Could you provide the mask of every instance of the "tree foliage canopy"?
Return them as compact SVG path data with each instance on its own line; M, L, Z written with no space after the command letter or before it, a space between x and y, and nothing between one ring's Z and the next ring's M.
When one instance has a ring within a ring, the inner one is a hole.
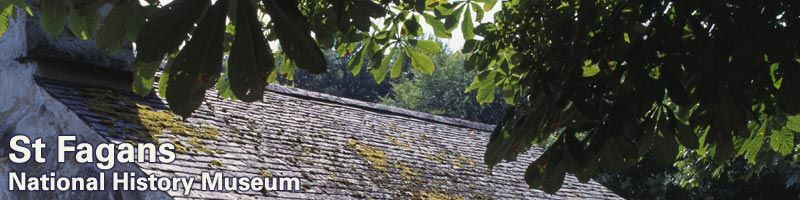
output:
M559 138L526 170L526 181L531 185L552 193L558 189L566 172L576 174L579 179L586 180L598 171L613 172L636 163L646 154L651 154L658 160L672 165L681 150L703 161L727 162L737 155L756 163L764 145L783 156L795 153L794 139L798 132L800 105L796 95L800 90L800 67L798 57L800 33L800 3L789 1L547 1L520 0L506 2L503 11L497 15L494 23L479 27L476 33L485 37L483 41L468 42L468 51L474 53L466 65L476 67L481 73L476 82L492 82L518 96L517 106L509 112L493 134L485 156L485 162L491 166L503 160L512 160L520 153L554 135Z
M223 80L217 89L245 101L260 101L263 87L280 68L294 66L313 72L324 72L327 65L321 49L335 49L340 56L351 56L350 71L357 74L365 65L377 81L399 76L404 61L420 71L431 73L434 67L429 53L442 51L438 44L422 39L423 26L429 26L436 37L449 38L458 26L466 40L463 51L470 54L464 66L478 72L469 90L476 91L478 102L491 103L497 91L501 91L506 102L513 104L492 135L485 154L485 163L491 167L504 160L512 160L535 144L541 144L547 149L526 171L525 179L530 186L552 193L559 189L568 171L584 182L598 172L613 172L636 163L647 153L665 163L674 164L680 152L707 161L723 163L740 156L755 164L765 152L786 156L797 154L795 139L800 128L800 60L798 56L800 36L800 1L667 1L624 0L616 1L568 0L562 1L512 0L502 2L502 8L491 23L476 23L496 4L496 0L341 0L333 1L311 0L175 0L164 6L153 0L143 6L136 0L39 0L43 30L58 35L66 24L74 35L95 40L99 46L113 52L125 41L135 41L137 54L134 91L142 95L151 93L155 74L165 57L169 60L161 86L166 88L166 97L175 112L186 117L199 106L205 93L217 79ZM0 3L0 19L7 20L13 6L25 7L15 0ZM114 5L111 13L100 20L98 11L104 5ZM278 41L281 50L272 50L267 41ZM276 57L289 59L281 66L275 66Z

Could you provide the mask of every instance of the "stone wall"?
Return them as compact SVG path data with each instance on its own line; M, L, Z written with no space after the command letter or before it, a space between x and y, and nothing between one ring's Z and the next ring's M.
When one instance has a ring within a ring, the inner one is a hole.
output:
M58 176L79 177L97 176L101 171L92 163L82 164L74 161L62 163L56 162L56 137L60 135L78 135L78 142L86 142L95 144L109 141L90 128L71 111L35 83L34 77L39 66L38 62L18 59L27 56L26 20L29 20L23 12L18 12L17 20L11 20L8 31L0 39L0 85L0 144L0 178L0 199L171 199L165 192L116 192L110 190L111 177L106 176L107 191L95 192L29 192L9 191L9 172L25 172L30 176L40 176L54 171ZM11 152L8 143L13 135L25 135L31 138L43 138L47 146L43 154L48 162L42 163L31 162L19 164L10 162L8 157ZM135 171L140 175L144 175L136 164L119 165L110 171Z

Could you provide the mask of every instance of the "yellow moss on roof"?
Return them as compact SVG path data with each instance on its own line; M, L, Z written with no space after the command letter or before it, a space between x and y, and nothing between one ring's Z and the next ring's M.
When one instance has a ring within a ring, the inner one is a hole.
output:
M259 169L259 175L263 177L271 177L274 175L265 169Z
M209 167L216 168L225 168L225 165L219 160L214 159L216 160L211 160L208 165Z
M395 162L395 166L399 171L400 169L400 177L405 180L417 180L420 174L416 172L404 163L397 161L399 162Z
M448 194L439 192L431 191L424 191L419 194L422 199L431 200L463 200L464 198L459 195L455 194Z
M207 154L212 155L216 153L216 152L205 147L202 142L198 138L194 137L189 137L188 143L191 147L191 149L190 150L202 152Z
M136 129L128 127L124 127L121 131L111 132L114 134L130 134L148 141L156 141L158 135L162 134L163 131L167 131L175 135L203 139L216 139L219 134L217 129L209 127L203 127L195 128L180 120L180 117L169 111L165 110L155 110L151 107L147 105L141 104L127 97L106 89L86 89L83 95L89 97L86 102L88 108L94 112L104 114L112 118L112 120L106 119L100 119L101 123L113 127L115 126L114 119L141 125L142 129Z
M373 169L384 172L388 171L389 163L388 165L387 156L385 152L377 149L377 148L359 142L352 139L347 140L347 145L351 148L360 156L371 163Z
M404 149L411 149L411 147L408 143L400 141L400 140L395 137L389 136L388 136L390 141L396 146L400 147Z

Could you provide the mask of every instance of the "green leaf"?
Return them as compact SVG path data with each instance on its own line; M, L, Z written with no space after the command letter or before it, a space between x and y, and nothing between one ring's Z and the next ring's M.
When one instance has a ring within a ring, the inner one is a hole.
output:
M480 104L488 104L494 102L495 94L495 81L496 73L492 70L488 75L488 76L480 80L478 85L477 100Z
M489 11L496 5L497 1L498 0L486 0L484 4L483 3L483 7L484 11Z
M133 90L137 94L141 96L145 96L151 93L153 86L154 80L154 76L160 65L162 61L156 61L152 62L144 63L141 62L135 63L134 80L132 84Z
M470 85L468 85L465 89L465 93L468 93L473 91L479 88L480 88L481 84L481 79L479 79L479 76L475 76L473 79L473 80Z
M364 61L363 55L364 50L362 50L358 52L349 60L348 64L348 68L350 71L354 76L358 76L359 75L363 66L363 59Z
M800 115L796 115L792 116L788 116L787 118L786 127L790 130L796 132L800 132Z
M272 77L268 78L268 83L272 83L277 80L276 79L278 74L280 75L287 80L292 81L294 80L295 70L296 72L296 67L295 63L291 60L286 58L285 54L280 53L275 56L277 60L281 60L280 66L274 70L272 71L276 71L275 76L276 76L274 80L273 81Z
M434 70L434 66L433 61L429 56L413 48L406 47L405 50L406 50L406 54L411 58L412 64L413 67L420 70L425 73L430 74L432 74Z
M449 3L445 4L440 4L440 5L435 7L435 12L437 12L437 15L443 16L447 16L451 15L454 11L456 7L457 4Z
M218 78L222 65L223 47L228 0L218 0L215 4L205 15L194 32L193 37L189 40L184 48L179 52L170 68L170 73L166 95L166 99L172 111L181 116L185 117L189 117L193 111L200 107L203 99L205 98L206 90L212 87Z
M461 16L463 16L464 8L464 6L459 6L455 11L455 12L449 14L445 19L445 23L444 23L447 30L450 31L454 30L457 26L460 20L461 20Z
M451 34L447 29L444 24L444 23L437 19L432 15L424 13L423 13L426 23L427 23L433 28L435 36L442 38L450 38Z
M122 48L127 39L133 39L131 33L138 30L138 24L130 21L137 21L143 17L139 15L140 6L138 1L121 1L115 5L103 21L103 25L98 29L96 38L95 40L98 46L105 51L113 54Z
M629 34L626 32L627 33L623 33L623 38L626 43L630 43L631 42Z
M222 66L224 71L220 77L217 81L215 88L218 92L219 96L225 99L236 100L236 98L232 91L230 87L230 82L229 80L227 67ZM274 72L270 74L274 74ZM233 4L230 5L233 6Z
M248 3L238 2L235 40L231 48L230 55L228 62L231 88L236 97L241 100L246 102L259 101L263 99L264 89L267 83L267 79L269 74L275 67L273 55L261 30L262 26L258 19L255 7L252 3Z
M438 42L429 40L411 40L411 43L418 49L420 49L427 52L428 53L440 53L443 51Z
M370 38L367 43L366 41L366 46L364 46L349 60L348 64L348 68L350 71L354 76L358 76L361 72L364 64L365 55L367 55L370 53L368 52L372 47L370 46L374 45L374 41Z
M590 60L586 60L590 62L589 63L587 66L586 62L582 68L583 71L582 76L585 77L591 77L595 75L601 71L597 65L598 64L592 64Z
M70 29L74 35L81 39L86 40L92 38L95 32L98 28L98 15L95 13L83 16L80 15L78 9L70 9Z
M471 7L476 15L475 18L475 20L479 23L483 20L484 16L484 11L478 4L473 2L471 5Z
M794 145L794 133L787 128L777 130L773 130L770 139L770 145L773 151L778 153L783 156L785 156L792 152Z
M313 73L321 73L326 71L327 64L324 55L312 37L309 35L310 31L306 17L302 15L297 6L298 4L297 0L263 0L264 7L266 11L270 16L274 26L272 30L275 32L279 40L282 50L288 58L294 61L298 67L305 69Z
M148 17L148 21L142 26L137 36L136 44L135 79L134 77L133 91L137 94L143 96L151 93L153 82L153 77L162 60L167 53L176 52L179 46L188 36L189 32L194 28L194 24L210 5L210 0L176 0L157 10Z
M414 17L410 19L405 21L403 25L405 30L406 31L411 35L415 36L419 36L423 34L423 32L421 28L420 29L420 24L417 22L416 17Z
M167 64L165 65L160 77L159 78L158 90L158 94L161 98L166 97L167 93L167 89L169 86L169 79L172 66L175 59L174 60L175 55L170 55Z
M744 142L743 148L744 152L744 156L749 164L756 164L758 154L762 147L765 140L766 128L767 124L760 126L759 130Z
M10 5L6 5L0 4L0 36L1 38L8 29L10 24L10 20L14 12L13 11L14 6Z
M60 34L64 29L66 24L66 19L68 15L67 10L67 0L49 0L45 1L40 1L41 5L40 10L40 20L41 26L44 31L51 36L56 36Z
M6 8L6 6L11 5L16 6L17 8L25 10L28 15L33 15L32 11L31 10L25 0L6 0L2 2L0 2L0 8ZM11 16L14 17L16 16Z
M19 9L24 9L28 15L33 15L25 0L5 0L0 2L0 36L3 36L8 29L10 25L10 19L16 19L17 17L15 10L14 11L15 7Z
M462 19L461 29L463 33L463 36L465 40L473 39L475 35L474 32L473 22L471 16L471 12L464 12L463 21Z
M379 67L372 70L372 74L374 79L379 83L382 83L385 79L390 70L390 65L391 59L395 53L395 49L393 48L392 48L389 53L389 54L385 56L384 55L379 64Z
M403 68L404 54L401 52L399 51L395 53L396 57L393 63L393 65L391 71L391 77L394 78L399 78L401 74Z

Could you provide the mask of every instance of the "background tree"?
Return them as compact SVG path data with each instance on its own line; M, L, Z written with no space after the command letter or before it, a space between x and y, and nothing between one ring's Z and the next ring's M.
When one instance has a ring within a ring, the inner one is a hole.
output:
M324 52L328 61L328 68L326 72L321 74L313 74L306 71L285 70L287 73L279 73L278 82L285 85L290 85L299 88L333 95L348 98L369 102L378 102L380 98L388 94L392 87L389 81L379 83L367 72L367 68L362 68L360 74L354 75L348 68L349 58L339 58L334 51L329 50ZM282 68L286 65L280 65Z
M476 72L464 70L462 66L465 59L466 55L458 53L445 53L432 56L437 69L430 75L422 72L414 71L408 76L401 78L392 84L391 93L387 96L381 99L381 103L429 113L433 114L459 118L487 123L496 123L502 115L505 104L499 101L486 105L479 105L475 97L471 95L465 95L465 89L471 82Z

